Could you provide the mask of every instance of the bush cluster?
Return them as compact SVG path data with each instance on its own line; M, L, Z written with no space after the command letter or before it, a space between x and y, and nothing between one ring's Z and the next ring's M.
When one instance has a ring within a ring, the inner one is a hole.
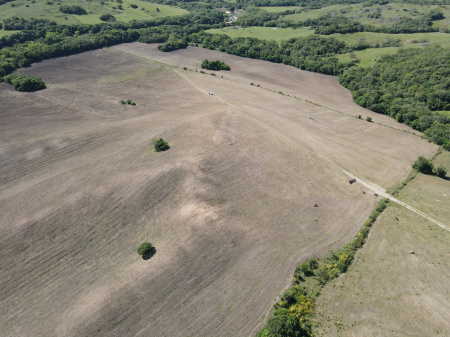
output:
M164 151L170 148L168 143L161 138L157 139L152 140L152 143L156 152L159 152Z
M98 18L102 21L107 22L112 22L116 21L116 18L111 14L103 14Z
M28 75L18 73L14 73L3 77L3 81L14 86L15 91L29 92L34 91L41 90L46 88L46 84L41 79L36 77L32 77Z
M126 104L127 105L136 106L136 103L131 100L132 99L129 99L125 100L120 100L120 103L124 105Z
M230 70L230 66L221 61L217 60L218 61L209 61L206 59L201 63L201 67L202 69L215 70Z
M446 169L444 167L440 166L436 168L434 168L434 164L429 160L422 156L419 156L412 166L415 169L424 174L431 175L435 175L441 178L445 178L447 173Z
M82 15L87 14L86 10L83 8L79 6L73 5L72 6L66 5L61 5L59 9L62 13L69 14Z

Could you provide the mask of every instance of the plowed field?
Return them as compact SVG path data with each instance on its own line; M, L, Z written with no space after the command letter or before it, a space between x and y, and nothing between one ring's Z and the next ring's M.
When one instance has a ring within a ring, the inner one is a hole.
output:
M6 84L0 84L0 329L1 336L248 336L263 321L280 292L290 283L296 265L312 256L319 256L350 242L378 200L358 183L348 185L348 177L318 154L323 154L356 176L385 187L398 183L406 177L418 155L431 156L437 149L390 118L369 112L353 103L349 92L338 84L336 78L302 71L288 66L247 59L197 48L161 54L154 45L134 43L41 62L20 71L43 78L49 89L33 93L18 93ZM223 61L231 66L230 72L217 72L215 76L200 73L200 65L204 58ZM156 246L156 254L149 260L142 260L136 251L140 243L149 240ZM169 151L155 153L148 142L161 137L170 143ZM359 114L373 117L375 124L354 118ZM136 101L135 107L119 104L120 99Z

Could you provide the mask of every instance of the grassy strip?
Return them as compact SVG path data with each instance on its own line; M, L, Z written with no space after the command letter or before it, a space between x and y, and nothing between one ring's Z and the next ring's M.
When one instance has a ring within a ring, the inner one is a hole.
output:
M358 233L350 243L336 252L332 252L327 256L323 258L312 258L307 262L300 264L295 271L292 286L287 290L283 294L280 302L274 305L275 309L272 316L268 320L263 329L258 333L257 337L282 337L313 336L312 328L314 324L313 316L314 312L315 300L320 294L322 288L330 281L346 271L348 267L351 263L357 250L364 245L368 237L370 229L377 218L384 210L389 203L389 199L383 199L372 212Z
M394 196L398 195L399 191L405 187L409 181L410 181L415 178L417 174L419 171L418 170L414 168L405 180L400 183L399 185L395 185L391 187L390 186L387 190L388 193ZM432 161L443 151L440 147L435 154L431 157L430 161Z

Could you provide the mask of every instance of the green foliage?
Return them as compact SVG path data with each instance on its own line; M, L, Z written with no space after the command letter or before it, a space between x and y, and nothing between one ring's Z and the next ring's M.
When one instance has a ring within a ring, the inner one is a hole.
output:
M366 119L366 121L371 122L372 122L372 117L368 116Z
M158 49L163 52L167 52L180 49L186 48L188 45L187 39L182 37L181 38L174 35L171 35L166 42L158 46Z
M143 257L151 253L154 249L153 245L149 242L143 242L137 249L137 253Z
M46 88L46 84L41 79L36 77L32 77L28 75L17 73L16 73L3 77L3 81L13 85L16 91L28 92L41 90Z
M438 121L433 122L433 123L429 128L425 130L425 134L433 141L437 144L439 145L443 145L450 141L450 120L443 118L440 119L447 122L446 124Z
M86 10L83 8L79 6L73 5L72 6L66 5L61 5L59 9L62 13L69 14L82 15L87 14Z
M364 31L365 29L364 25L356 21L353 21L343 16L332 16L329 14L318 18L319 19L314 20L310 20L312 24L313 28L315 28L315 34L326 35L337 33L345 34Z
M311 258L308 260L308 264L311 270L317 269L319 265L317 259L315 258Z
M223 62L218 60L216 61L209 61L206 59L202 62L201 67L202 69L215 70L230 70L230 66L229 66Z
M288 64L301 69L334 75L340 74L348 65L339 63L334 55L343 51L347 48L346 44L333 38L327 38L316 36L311 36L304 38L297 38L282 42L280 45L274 41L269 41L252 38L245 38L241 37L233 39L226 35L220 34L214 35L202 32L197 34L191 34L189 38L191 42L201 44L204 48L215 49L237 55L256 59L260 59L278 63Z
M386 114L424 133L439 145L445 145L450 139L450 118L432 111L434 110L450 111L450 103L449 79L450 73L450 50L437 47L423 49L400 49L397 54L384 56L372 67L366 69L353 67L346 70L339 77L339 82L344 86L352 91L353 98L356 103L375 112Z
M135 105L137 104L130 99L125 100L127 101L123 100L120 100L119 102L124 105L127 104L125 105L137 106Z
M170 148L168 143L161 138L157 139L152 140L152 143L156 152L159 152L164 151Z
M427 174L433 174L434 164L429 160L422 156L419 156L412 166L415 169L422 173Z
M439 166L435 169L434 173L437 177L444 178L446 177L447 171L443 166Z
M103 14L98 18L102 21L107 22L111 22L116 21L116 18L111 14Z

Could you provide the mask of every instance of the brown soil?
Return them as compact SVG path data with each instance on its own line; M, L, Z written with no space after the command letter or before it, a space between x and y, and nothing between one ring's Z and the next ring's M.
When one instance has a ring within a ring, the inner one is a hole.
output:
M301 71L287 66L246 59L197 48L168 53L159 53L155 46L135 43L42 62L22 71L43 78L49 89L34 93L17 93L5 84L0 84L0 265L0 330L4 336L145 336L247 336L261 323L280 292L290 282L295 266L311 256L322 255L347 243L357 231L377 200L372 194L362 195L359 183L349 185L347 176L316 153L321 152L355 175L386 187L402 180L418 155L430 156L437 148L414 135L395 129L405 127L386 117L373 114L355 105L348 91L338 85L336 78ZM215 77L182 68L199 69L203 58L224 60L232 69ZM145 240L151 241L158 251L151 259L143 261L135 250ZM166 139L172 147L166 152L154 153L148 141L157 137ZM356 114L371 115L380 125L349 117ZM135 107L120 105L119 99L133 99ZM249 86L250 81L262 87Z

